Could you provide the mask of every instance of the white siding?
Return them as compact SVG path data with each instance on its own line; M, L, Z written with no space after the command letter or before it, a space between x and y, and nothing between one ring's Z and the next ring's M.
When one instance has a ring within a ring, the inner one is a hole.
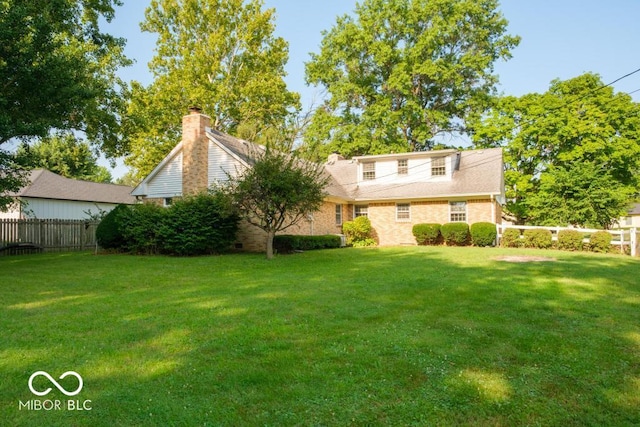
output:
M24 218L47 219L90 219L89 214L99 214L101 210L107 212L111 211L117 204L61 200L29 198L22 199L26 204L22 210Z
M243 171L244 167L239 161L213 142L209 142L208 153L208 184L211 185L216 182L225 182L228 180L227 173L234 175Z
M148 198L162 198L178 196L182 194L182 152L180 152L157 173L147 184L147 189L146 194Z
M452 164L452 156L445 157L446 173L444 176L431 176L431 157L408 158L408 170L406 175L398 175L398 159L387 159L375 161L375 173L376 178L373 180L363 180L363 169L362 164L362 160L358 166L358 179L360 184L382 184L405 183L421 181L447 181L451 180Z

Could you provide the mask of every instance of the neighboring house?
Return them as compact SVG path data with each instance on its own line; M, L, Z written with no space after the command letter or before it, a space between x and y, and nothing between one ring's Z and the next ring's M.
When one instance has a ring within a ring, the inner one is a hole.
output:
M21 202L13 205L8 212L0 212L0 218L20 219L25 218L50 219L88 219L90 215L94 215L109 211L119 204L133 204L137 201L130 193L132 188L128 186L83 181L66 178L44 169L37 169L30 172L29 183L19 191L11 195Z
M380 245L416 244L411 229L416 223L479 222L501 222L501 206L504 201L504 187L502 153L501 148L469 151L445 150L356 157L348 160L336 154L331 155L324 167L330 179L325 202L319 210L285 233L316 235L341 233L343 222L365 214L370 219ZM251 166L255 153L265 148L209 128L211 119L194 109L183 120L183 139L135 189L132 194L141 200L166 205L175 197L204 190L216 182L227 180L228 174L234 175ZM242 223L238 237L238 247L250 250L263 250L265 235L261 230Z
M640 228L640 203L635 203L628 211L626 216L620 219L619 224L622 227L633 227Z

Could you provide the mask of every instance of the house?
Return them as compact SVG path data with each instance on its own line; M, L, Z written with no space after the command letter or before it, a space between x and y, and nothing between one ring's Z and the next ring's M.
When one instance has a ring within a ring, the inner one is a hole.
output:
M619 225L626 228L631 227L640 228L640 203L636 203L628 210L627 215L619 220Z
M366 156L345 159L337 154L330 155L324 167L329 179L325 201L320 210L308 216L304 221L289 229L286 233L316 235L341 233L343 222L364 215L369 217L380 245L416 244L411 229L417 223L445 223L455 221L471 223L484 221L496 223L501 222L501 207L504 200L504 186L502 152L500 148L468 151L447 150ZM183 118L183 139L131 193L140 200L169 206L173 198L203 190L218 181L225 181L229 175L240 173L252 165L252 154L265 148L209 128L210 118L193 108L190 114ZM263 250L265 235L257 228L242 223L238 237L238 246L248 250Z
M134 204L136 200L130 193L132 188L128 186L83 181L66 178L44 169L35 169L30 172L27 185L11 195L21 202L11 206L8 212L0 212L0 219L21 219L25 218L48 219L87 219L92 215L98 214L109 211L119 204Z

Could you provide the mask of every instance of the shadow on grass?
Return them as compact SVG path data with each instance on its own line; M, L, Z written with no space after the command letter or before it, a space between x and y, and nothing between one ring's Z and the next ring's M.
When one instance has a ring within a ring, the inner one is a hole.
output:
M466 248L389 248L313 252L266 261L259 254L201 258L54 256L19 257L10 263L0 259L0 270L14 278L1 286L0 405L0 415L14 424L89 425L387 424L542 425L576 424L619 425L640 423L640 290L637 281L640 263L630 258L553 252L557 262L514 264L491 260L507 250ZM26 385L29 375L39 369L58 374L74 369L83 375L85 386L79 398L92 400L92 411L18 411L18 401L33 398Z

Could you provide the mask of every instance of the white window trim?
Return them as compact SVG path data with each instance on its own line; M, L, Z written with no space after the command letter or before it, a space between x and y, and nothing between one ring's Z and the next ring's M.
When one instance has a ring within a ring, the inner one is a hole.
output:
M397 203L396 206L396 221L399 222L410 222L411 220L411 204L409 203ZM408 211L399 211L399 206L404 206L408 207ZM405 218L400 218L399 214L401 213L407 213L409 217Z
M376 169L375 162L365 162L363 163L362 164L362 177L363 181L368 181L377 179L376 178ZM368 178L367 174L372 174ZM368 167L372 168L370 169L372 170L367 170Z
M401 176L405 176L408 175L408 159L398 159L397 164L397 174ZM403 164L401 167L401 162L403 162Z
M342 225L343 223L343 208L342 204L336 204L335 216L336 224L337 225Z
M461 222L468 223L468 205L467 201L450 201L449 204L449 222ZM452 209L454 203L464 203L464 218L465 217L464 221L458 220L454 220L452 217L453 214L462 214L463 212L454 212Z
M431 176L437 177L446 176L447 174L447 164L446 157L433 157L431 160ZM441 160L443 164L441 165L443 166L437 166L434 164L436 160ZM443 173L437 174L433 173L436 168L440 170L444 169Z
M359 216L364 216L368 217L368 210L369 206L368 204L366 205L354 205L354 219L358 217ZM360 209L364 208L364 214L360 214L360 215L357 214L360 207Z

